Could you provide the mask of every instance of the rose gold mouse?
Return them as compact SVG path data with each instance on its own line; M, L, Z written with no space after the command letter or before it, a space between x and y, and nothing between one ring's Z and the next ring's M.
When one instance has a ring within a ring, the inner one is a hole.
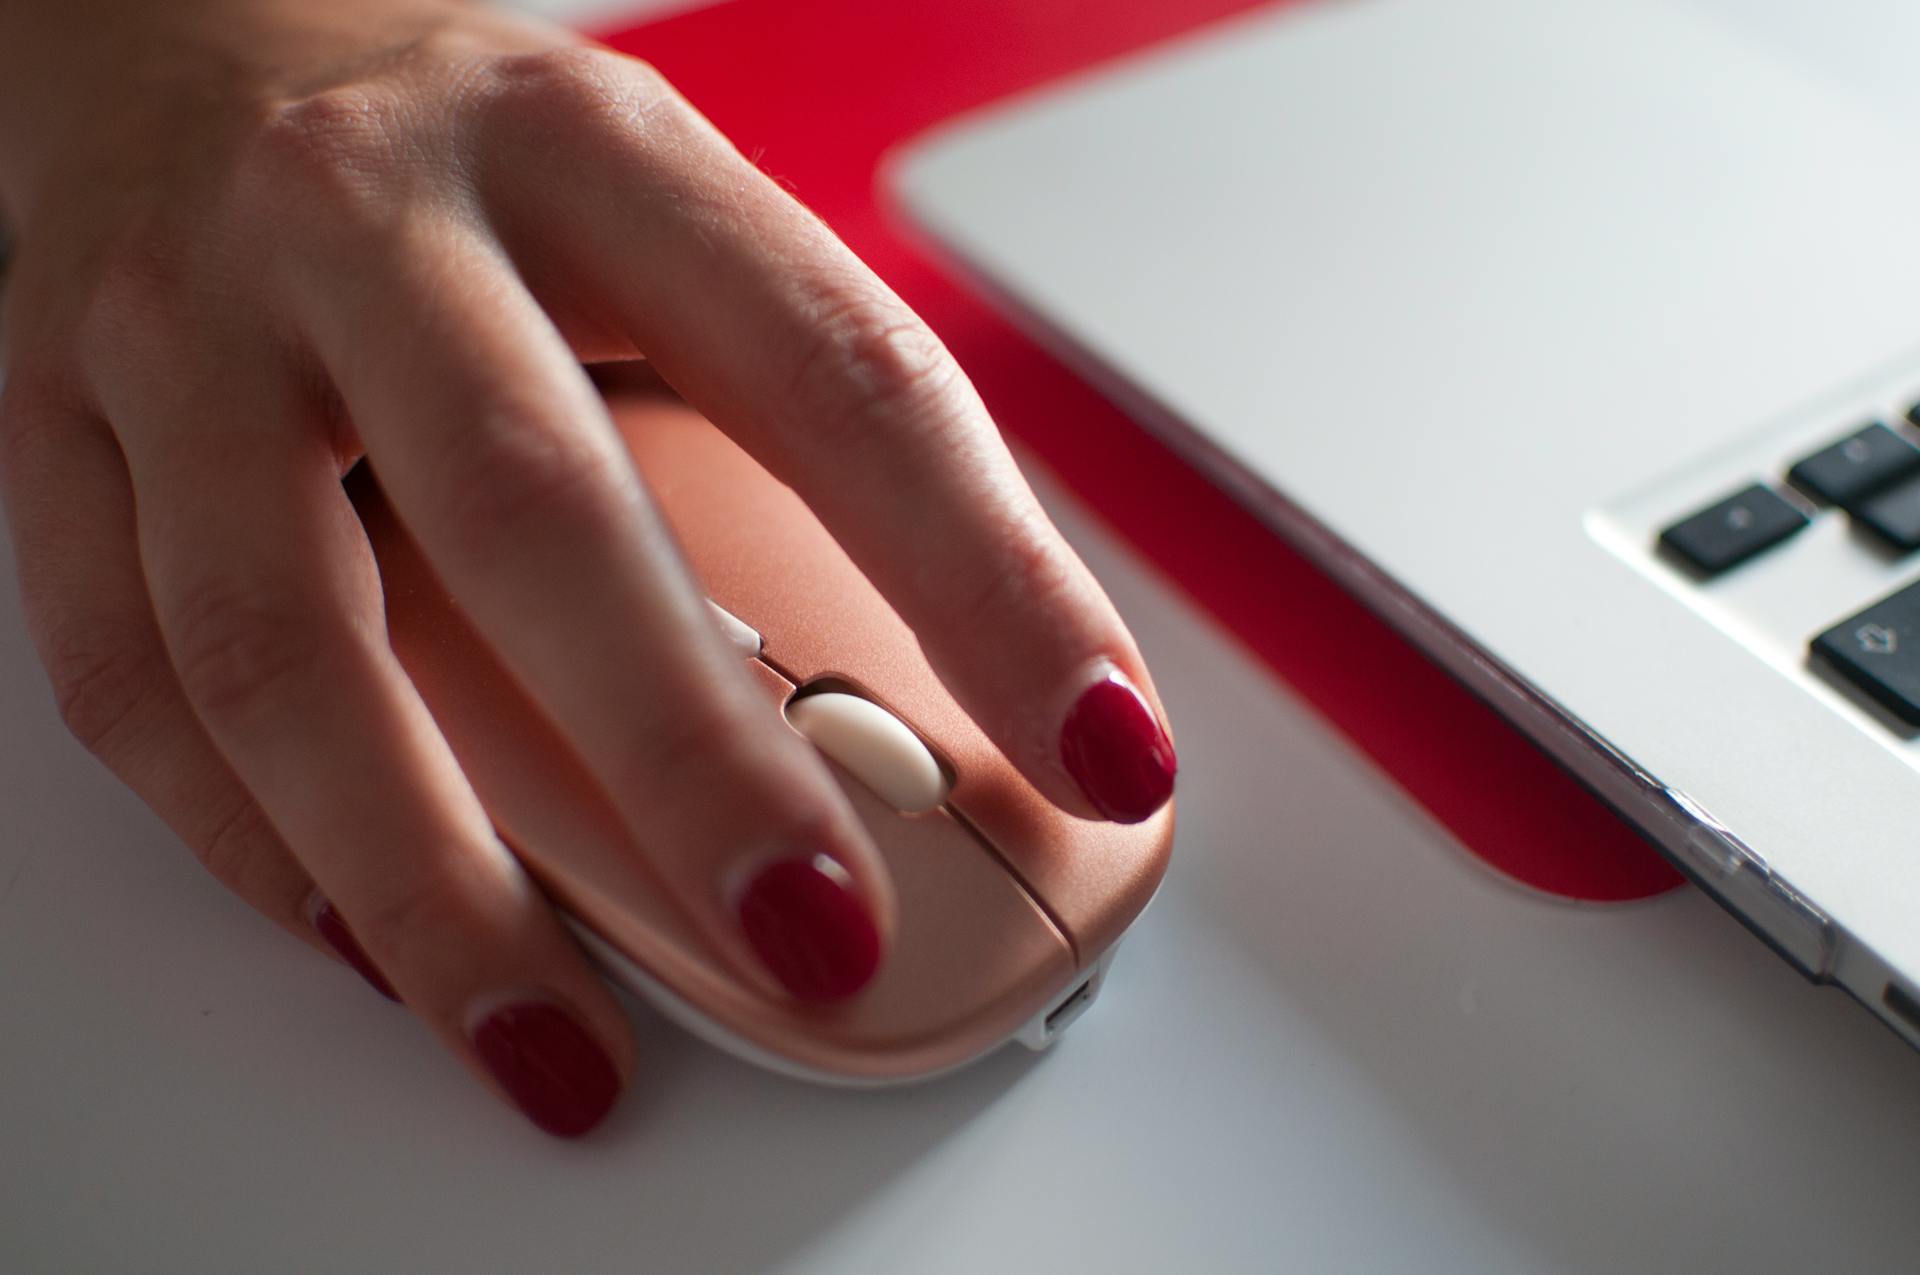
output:
M678 912L597 785L460 614L369 481L352 484L387 590L389 636L502 834L613 977L699 1036L750 1061L799 1077L845 1084L924 1079L980 1057L1010 1039L1043 1049L1095 998L1121 935L1146 906L1166 868L1173 831L1172 805L1134 826L1080 820L1055 808L1019 774L941 686L907 627L794 494L701 417L671 399L615 395L609 402L627 444L736 646L767 693L767 730L801 730L826 756L882 855L899 897L894 943L876 979L851 1001L823 1008L775 998L739 976Z

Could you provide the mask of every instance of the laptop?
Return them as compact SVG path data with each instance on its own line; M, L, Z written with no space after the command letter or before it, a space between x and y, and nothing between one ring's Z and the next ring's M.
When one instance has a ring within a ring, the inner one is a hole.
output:
M1916 149L1838 87L1813 80L1676 0L1319 0L1267 8L940 128L897 159L891 177L908 211L978 285L1492 704L1650 837L1681 868L1810 979L1843 987L1911 1042L1920 1045L1920 169Z

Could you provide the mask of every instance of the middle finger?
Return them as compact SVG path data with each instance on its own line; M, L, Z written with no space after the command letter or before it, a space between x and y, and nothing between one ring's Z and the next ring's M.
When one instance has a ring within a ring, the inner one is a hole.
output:
M714 627L586 374L497 248L461 227L417 222L387 246L374 272L390 282L387 296L311 282L313 335L398 514L462 606L574 744L680 901L719 947L751 971L757 962L795 997L834 1001L859 991L876 971L892 906L884 869L847 802L812 751L774 716Z

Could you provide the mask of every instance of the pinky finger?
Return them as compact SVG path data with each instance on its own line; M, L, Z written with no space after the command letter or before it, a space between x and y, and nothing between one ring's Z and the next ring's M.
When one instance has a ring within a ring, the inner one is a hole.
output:
M388 981L366 956L342 917L321 895L217 750L184 696L161 642L140 571L130 482L117 445L103 423L79 412L23 408L13 390L0 401L0 496L4 496L31 636L50 679L63 718L71 732L172 828L213 876L250 906L300 939L339 958L384 996L396 999Z

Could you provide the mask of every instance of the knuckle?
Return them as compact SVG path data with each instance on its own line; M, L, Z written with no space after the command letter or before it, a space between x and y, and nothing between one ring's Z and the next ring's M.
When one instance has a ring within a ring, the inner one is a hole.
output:
M268 896L279 874L272 871L283 847L278 833L259 806L250 798L241 793L232 799L226 810L208 821L204 832L190 841L189 847L198 863L216 880L244 900L264 909L272 900Z
M387 878L381 897L358 904L351 921L356 938L371 951L392 953L442 945L446 936L470 929L472 916L463 914L454 890L437 876L416 874Z
M624 791L680 793L708 790L727 777L753 773L767 763L762 737L774 737L774 732L746 729L726 712L685 706L678 711L658 711L649 714L625 750L625 773L622 785Z
M72 619L46 627L40 646L59 715L71 735L97 757L112 754L117 738L138 715L139 709L163 684L167 671L147 635L93 619Z
M234 581L220 581L202 585L173 606L166 618L172 663L188 698L203 716L218 723L245 720L286 700L289 694L314 677L324 651L322 629L308 618Z
M175 330L173 319L191 292L191 270L185 238L158 221L148 221L127 230L103 250L91 280L80 292L75 348L81 362L90 367L118 367L165 344L165 334Z
M997 545L991 562L984 564L977 579L960 593L961 608L955 614L963 642L1004 640L1004 634L1032 627L1036 616L1054 615L1077 600L1077 584L1065 555L1052 536L1030 526L1021 526Z
M788 400L806 415L809 442L858 444L874 429L933 428L932 415L921 410L946 392L959 376L957 366L935 334L896 301L874 297L861 288L849 294L829 297L819 305L809 326L810 336L795 364Z
M642 128L659 115L680 110L684 100L652 65L608 50L586 46L567 46L502 58L493 69L499 100L507 109L544 133L543 140L550 144L552 127L574 130L596 123L620 131Z
M566 90L577 85L602 86L644 64L606 50L586 45L568 45L502 57L495 65L496 75L502 83L527 86L536 95Z
M407 166L410 144L403 140L396 105L378 89L363 85L332 88L274 106L252 135L243 191L251 205L285 209L299 215L360 220L374 216L381 203L380 195Z
M628 479L611 448L584 430L515 422L482 426L453 440L436 469L438 503L451 533L469 550L483 553L509 547L530 532L557 523L591 521L620 499L622 486Z
M327 170L377 162L393 154L392 109L385 95L365 84L328 88L273 107L257 137L265 155L297 167L318 165Z

